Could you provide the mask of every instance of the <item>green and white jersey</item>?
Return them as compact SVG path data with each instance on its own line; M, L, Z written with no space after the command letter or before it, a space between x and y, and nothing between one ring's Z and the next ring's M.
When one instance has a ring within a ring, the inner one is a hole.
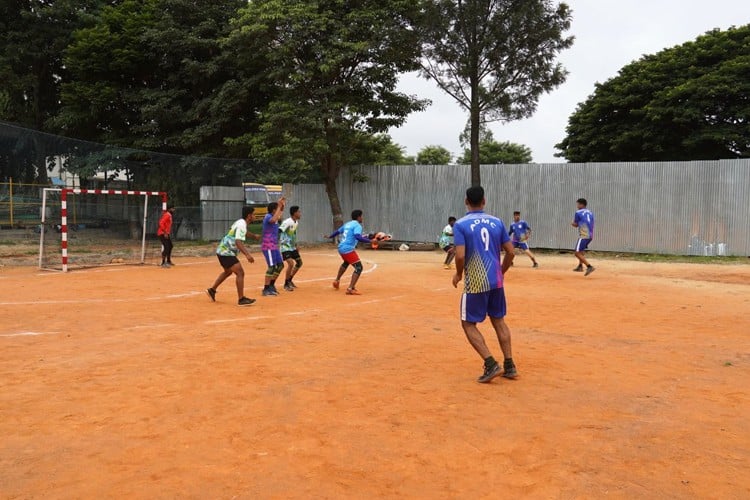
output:
M245 219L239 219L233 223L228 232L222 239L217 247L216 254L222 256L237 256L238 250L236 243L236 240L245 241L247 230L247 225Z
M442 232L438 242L440 248L444 248L449 245L453 245L454 241L453 227L449 224L445 226Z
M279 227L279 237L280 251L283 252L292 251L297 249L297 236L298 222L291 217L285 219Z

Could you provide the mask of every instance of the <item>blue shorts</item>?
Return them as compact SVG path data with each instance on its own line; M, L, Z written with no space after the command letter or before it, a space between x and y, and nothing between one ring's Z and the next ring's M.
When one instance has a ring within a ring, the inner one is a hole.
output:
M483 322L487 315L494 318L503 318L506 314L506 302L503 288L498 288L487 292L472 294L463 293L461 297L460 310L461 320L473 323Z
M592 240L593 239L587 239L579 238L577 242L575 250L576 252L580 251L584 251L587 250L588 246Z
M277 248L276 250L263 250L262 252L266 261L268 266L271 267L279 264L283 264L284 260L280 252Z
M529 250L529 248L528 244L529 243L517 241L519 242L514 242L512 243L514 248L518 248L524 250Z

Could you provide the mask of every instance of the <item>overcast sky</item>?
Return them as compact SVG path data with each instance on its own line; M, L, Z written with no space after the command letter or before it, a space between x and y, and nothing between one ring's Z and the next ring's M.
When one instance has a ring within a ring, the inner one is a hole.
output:
M715 28L725 29L731 26L740 26L750 23L750 0L566 0L572 11L572 25L569 33L575 37L574 45L558 57L569 73L567 82L540 98L536 112L530 119L504 124L498 122L489 124L496 140L520 143L531 148L534 163L552 163L565 161L553 156L556 152L554 146L564 138L568 118L579 103L593 93L595 84L615 76L620 68L646 54L650 54L694 39L701 34ZM412 114L402 127L390 131L393 140L405 148L408 155L415 155L425 145L443 145L457 157L461 150L458 137L466 123L468 115L449 97L440 91L433 82L420 78L415 73L402 76L400 91L430 99L433 103L426 111Z

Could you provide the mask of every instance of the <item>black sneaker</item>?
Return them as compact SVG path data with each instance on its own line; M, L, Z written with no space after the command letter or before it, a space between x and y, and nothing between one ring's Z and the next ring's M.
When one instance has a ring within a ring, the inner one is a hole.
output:
M242 297L242 298L238 300L238 306L247 306L252 304L257 301L246 297Z
M494 378L500 374L500 367L498 363L496 363L490 367L485 367L484 374L476 380L480 383L488 383Z
M584 276L587 276L592 273L596 269L592 266L588 266L584 274Z
M262 296L274 296L279 295L270 288L264 288L262 292Z
M540 265L536 262L534 262L532 267L534 268L538 268L539 266Z
M291 283L286 283L283 288L287 291L292 292L294 291L294 288Z
M298 285L294 284L293 280L290 280L289 283L292 288L295 289L298 287L296 286Z
M279 293L275 286L276 285L271 285L270 290L271 291L273 295L279 295Z
M505 378L514 379L518 376L517 371L515 366L513 362L511 361L510 363L506 362L504 362L504 370L502 376Z
M212 302L215 302L216 290L212 288L208 288L206 291Z
M583 266L579 264L576 268L573 269L574 272L583 272Z

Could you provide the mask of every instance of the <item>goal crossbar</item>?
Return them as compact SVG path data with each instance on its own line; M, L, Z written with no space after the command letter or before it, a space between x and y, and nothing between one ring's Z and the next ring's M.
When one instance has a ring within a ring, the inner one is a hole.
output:
M162 191L122 190L95 189L75 188L43 188L43 194L41 223L44 228L46 221L46 204L48 192L59 192L61 205L61 222L60 220L62 269L63 273L68 271L68 227L67 198L68 194L115 195L123 195L144 196L144 204L141 243L141 263L145 263L145 247L148 201L148 196L156 196L160 197L163 211L167 210L167 193ZM42 230L40 235L39 268L43 267L44 230Z

